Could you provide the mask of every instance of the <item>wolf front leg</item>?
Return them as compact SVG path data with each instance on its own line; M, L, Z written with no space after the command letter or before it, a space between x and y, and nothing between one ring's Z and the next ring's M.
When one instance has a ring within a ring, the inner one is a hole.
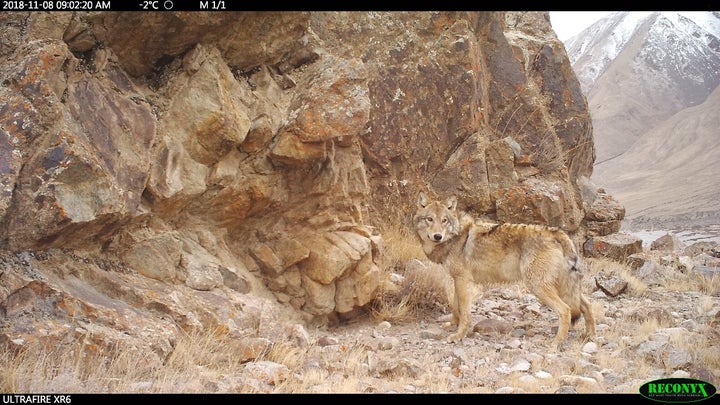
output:
M453 343L460 342L466 335L469 328L470 318L469 312L470 308L470 278L463 276L455 276L454 279L455 293L453 313L453 321L457 321L458 328L456 332L447 338L448 343Z

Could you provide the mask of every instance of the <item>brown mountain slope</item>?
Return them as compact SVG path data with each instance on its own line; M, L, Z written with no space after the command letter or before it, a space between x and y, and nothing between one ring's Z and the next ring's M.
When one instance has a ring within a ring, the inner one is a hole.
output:
M635 62L647 35L640 33L633 37L613 61L598 78L587 95L593 121L594 135L596 150L596 164L617 156L627 150L658 119L646 120L647 117L665 119L678 108L667 113L666 97L655 97L649 96L658 92L657 80L651 80L652 71L638 74L637 69L646 69L643 64ZM646 26L639 30L647 32Z
M717 175L720 162L720 88L716 88L704 103L681 111L648 132L624 153L608 162L597 162L593 177L626 206L627 214L627 225L632 228L646 228L683 225L704 225L718 222L720 218L720 180Z

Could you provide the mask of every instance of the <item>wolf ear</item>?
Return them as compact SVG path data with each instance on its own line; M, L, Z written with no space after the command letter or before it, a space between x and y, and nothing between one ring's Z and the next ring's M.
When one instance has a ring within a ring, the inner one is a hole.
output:
M419 195L418 203L420 207L424 208L427 207L428 203L428 199L425 193L424 192L420 192Z
M457 200L455 196L450 196L446 202L446 205L449 210L455 210L457 206Z

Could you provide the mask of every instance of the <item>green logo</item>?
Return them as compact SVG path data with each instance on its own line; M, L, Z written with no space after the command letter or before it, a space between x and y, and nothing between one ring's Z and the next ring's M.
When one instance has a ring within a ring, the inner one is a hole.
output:
M697 402L711 398L717 391L715 387L711 384L701 380L685 378L666 378L650 381L645 383L639 387L639 393L643 396L654 401L670 403L680 403Z

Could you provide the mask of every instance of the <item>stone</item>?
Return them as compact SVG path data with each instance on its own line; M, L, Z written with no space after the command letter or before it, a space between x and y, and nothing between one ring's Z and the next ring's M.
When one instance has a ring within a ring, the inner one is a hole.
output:
M583 251L586 256L590 257L599 258L603 257L620 262L624 262L630 255L642 252L642 239L626 233L615 233L607 236L594 236L587 239L583 245Z
M675 251L679 251L681 247L681 242L677 238L672 235L668 233L652 241L649 248L651 250Z
M584 222L588 230L588 234L594 236L605 236L619 232L622 221L625 216L625 209L618 201L608 194L602 189L598 189L592 199L585 215Z
M490 334L494 332L501 334L506 334L510 333L513 329L512 325L508 322L500 320L492 319L484 319L473 326L473 332L483 334Z
M607 296L615 297L622 293L626 288L628 283L624 280L616 275L606 273L602 268L595 276L595 283L598 288L604 292Z
M143 275L150 278L162 281L174 281L177 277L177 267L180 263L182 256L182 242L177 234L168 233L159 235L150 239L145 240L134 245L127 251L123 253L122 257L125 263L134 270Z
M498 220L504 222L541 224L558 227L570 231L576 230L580 224L580 214L576 206L573 194L566 183L531 178L513 187L501 190L500 194L496 202Z

